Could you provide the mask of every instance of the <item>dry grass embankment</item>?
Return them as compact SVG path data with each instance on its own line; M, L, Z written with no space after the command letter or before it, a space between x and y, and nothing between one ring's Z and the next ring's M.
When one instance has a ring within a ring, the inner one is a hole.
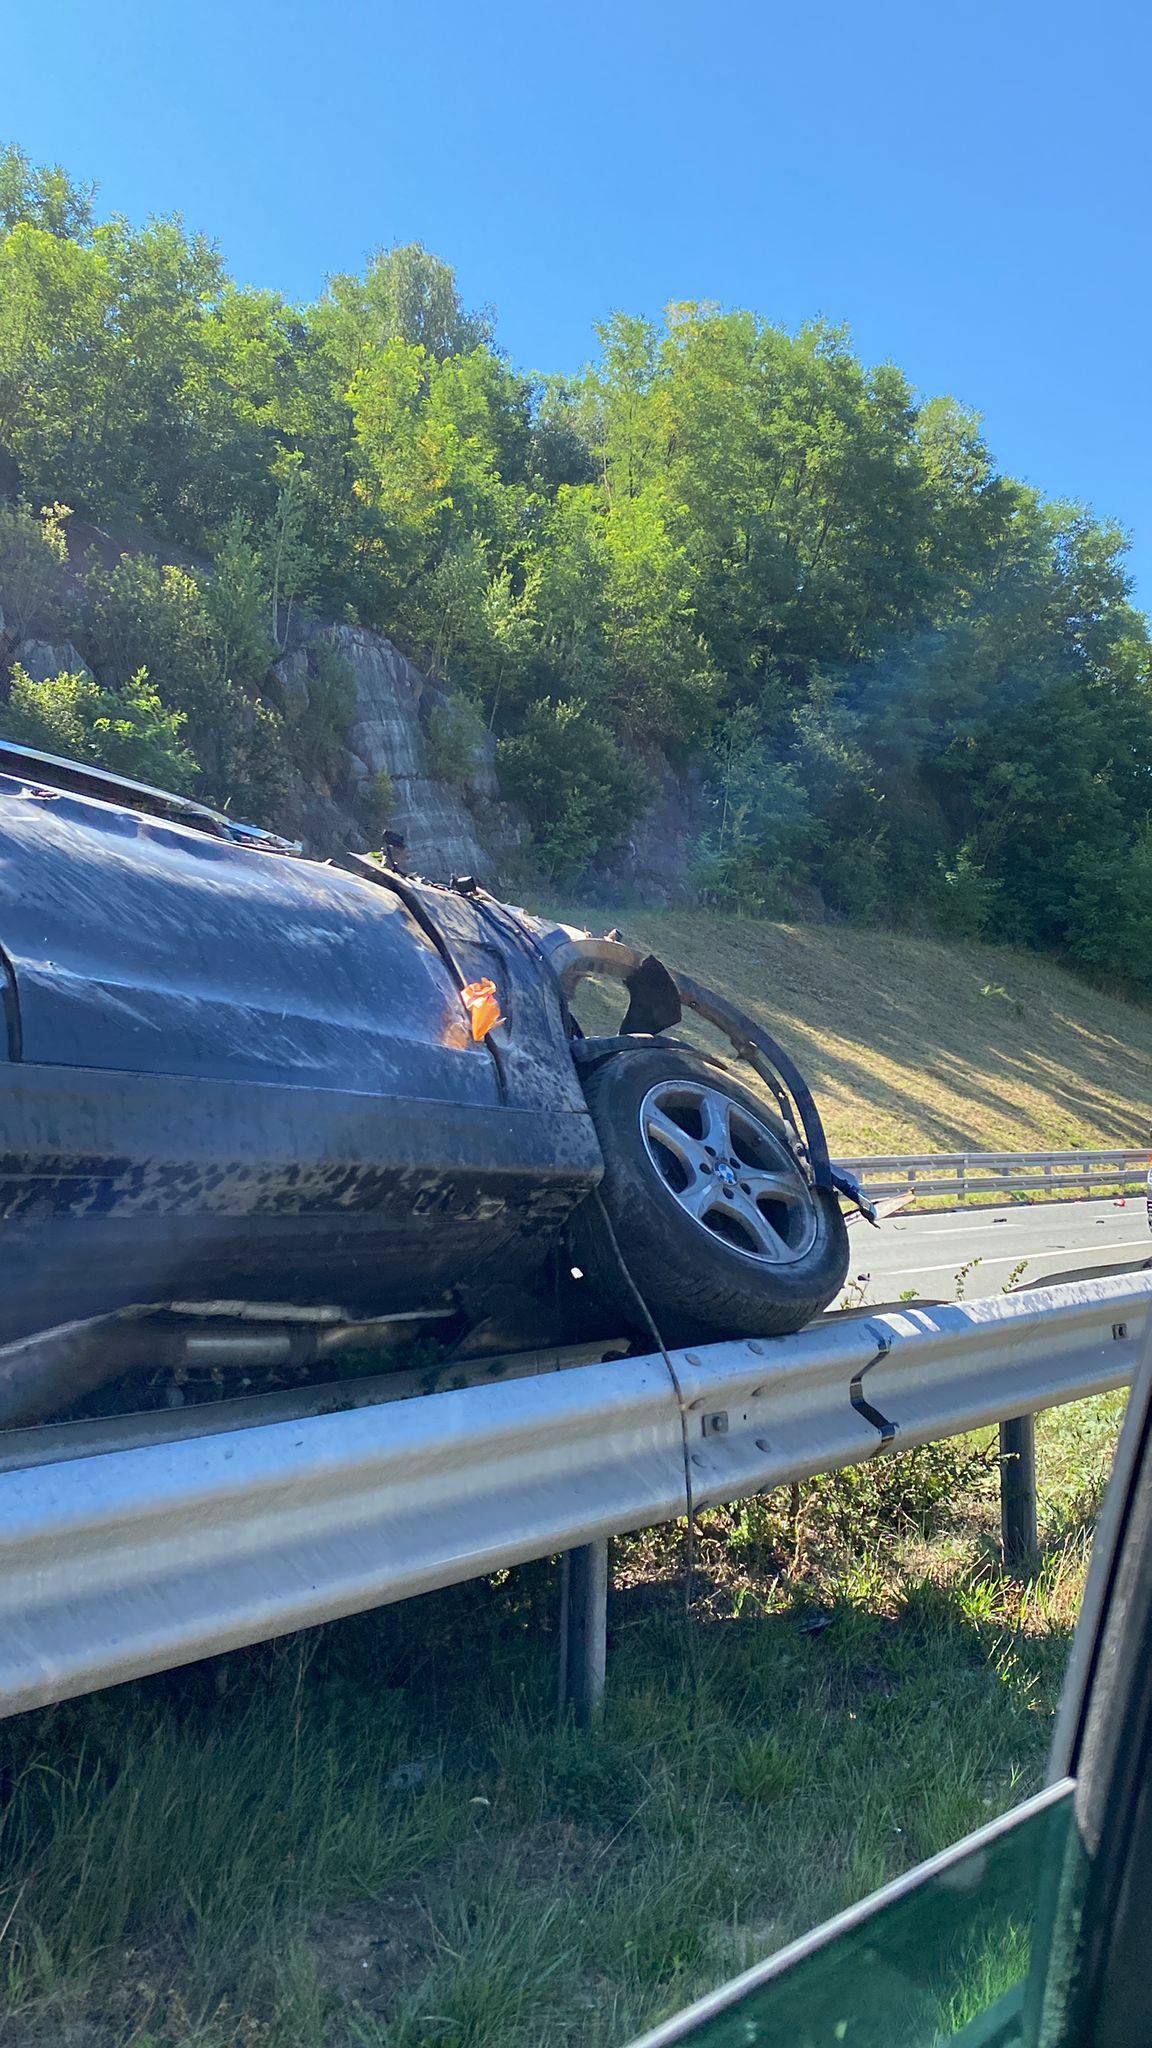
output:
M1035 956L973 944L950 945L891 933L714 917L700 911L578 910L567 907L560 914L596 929L620 928L673 964L731 996L793 1053L818 1098L834 1153L847 1154L962 1150L1053 1150L1143 1145L1152 1125L1152 1010L1097 992L1060 968Z

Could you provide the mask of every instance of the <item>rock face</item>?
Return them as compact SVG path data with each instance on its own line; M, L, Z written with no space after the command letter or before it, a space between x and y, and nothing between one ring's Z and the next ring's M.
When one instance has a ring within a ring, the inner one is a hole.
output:
M89 679L91 673L86 662L71 642L54 643L27 638L18 642L11 658L14 664L18 663L32 680L39 682L50 680L65 672L80 674Z
M363 851L380 846L386 829L403 837L407 870L437 881L468 872L497 889L524 856L529 835L515 808L500 798L494 737L461 697L434 684L383 635L365 628L304 618L273 671L286 717L306 713L312 691L323 683L318 656L325 645L340 657L356 689L349 752L329 783L301 774L294 779L279 817L261 820L303 840L309 851L324 857L346 847ZM683 901L692 896L690 871L708 812L697 777L675 774L656 756L648 763L655 800L620 856L585 880L591 895L614 899L621 888L652 901ZM44 681L64 672L92 674L73 643L6 634L0 590L0 704L9 667L18 661L33 680ZM119 551L109 540L105 552L113 559Z
M633 825L627 844L609 865L594 870L587 880L592 897L610 902L618 897L621 884L640 901L657 904L691 903L698 899L694 873L702 840L712 820L710 809L699 773L674 771L661 756L651 755L645 763L650 779L651 797L648 809Z
M494 881L501 857L520 835L498 798L494 741L464 703L437 688L385 637L360 626L316 626L275 670L287 699L299 702L309 688L308 650L325 641L343 660L355 682L356 711L352 726L349 778L354 805L345 813L337 803L320 803L313 792L297 792L298 829L321 851L331 850L331 842L365 845L364 828L355 816L379 816L378 843L384 827L404 837L408 871L438 880L466 872Z

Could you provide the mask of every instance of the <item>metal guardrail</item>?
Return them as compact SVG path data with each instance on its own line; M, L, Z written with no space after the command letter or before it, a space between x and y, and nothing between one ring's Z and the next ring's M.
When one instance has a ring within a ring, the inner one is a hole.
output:
M1127 1383L1136 1367L1152 1300L1152 1274L1095 1280L984 1301L824 1319L794 1337L724 1343L674 1354L683 1411L660 1355L591 1364L363 1407L87 1455L0 1473L0 1712L2 1716L684 1515L687 1468L696 1505L715 1504Z
M1144 1186L1149 1168L1149 1150L1136 1150L1017 1153L978 1152L916 1156L878 1155L836 1161L859 1180L873 1200L908 1192L928 1196L954 1196L961 1201L978 1194L1059 1192L1084 1195L1094 1190L1112 1191Z

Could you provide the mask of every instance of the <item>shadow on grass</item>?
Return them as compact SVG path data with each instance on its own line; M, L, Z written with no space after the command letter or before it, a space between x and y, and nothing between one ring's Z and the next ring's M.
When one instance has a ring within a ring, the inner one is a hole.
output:
M898 1132L908 1134L917 1149L968 1149L981 1140L988 1145L1141 1144L1147 1133L1152 1018L1147 1008L1099 995L1049 963L1005 949L936 943L887 932L831 926L812 927L638 909L623 920L667 959L725 988L796 1054L819 1098L836 1091L852 1105L852 1121L876 1125L878 1140L862 1146L854 1133L834 1140L846 1150L891 1150ZM866 1015L860 1010L860 987L868 988ZM841 1105L829 1103L830 1121L835 1126Z

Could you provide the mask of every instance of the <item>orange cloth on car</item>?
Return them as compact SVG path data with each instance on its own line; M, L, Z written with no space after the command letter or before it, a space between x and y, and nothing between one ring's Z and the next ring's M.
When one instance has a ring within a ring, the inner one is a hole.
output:
M463 1002L470 1014L473 1040L482 1041L494 1026L503 1022L494 983L487 978L466 985L461 992Z

